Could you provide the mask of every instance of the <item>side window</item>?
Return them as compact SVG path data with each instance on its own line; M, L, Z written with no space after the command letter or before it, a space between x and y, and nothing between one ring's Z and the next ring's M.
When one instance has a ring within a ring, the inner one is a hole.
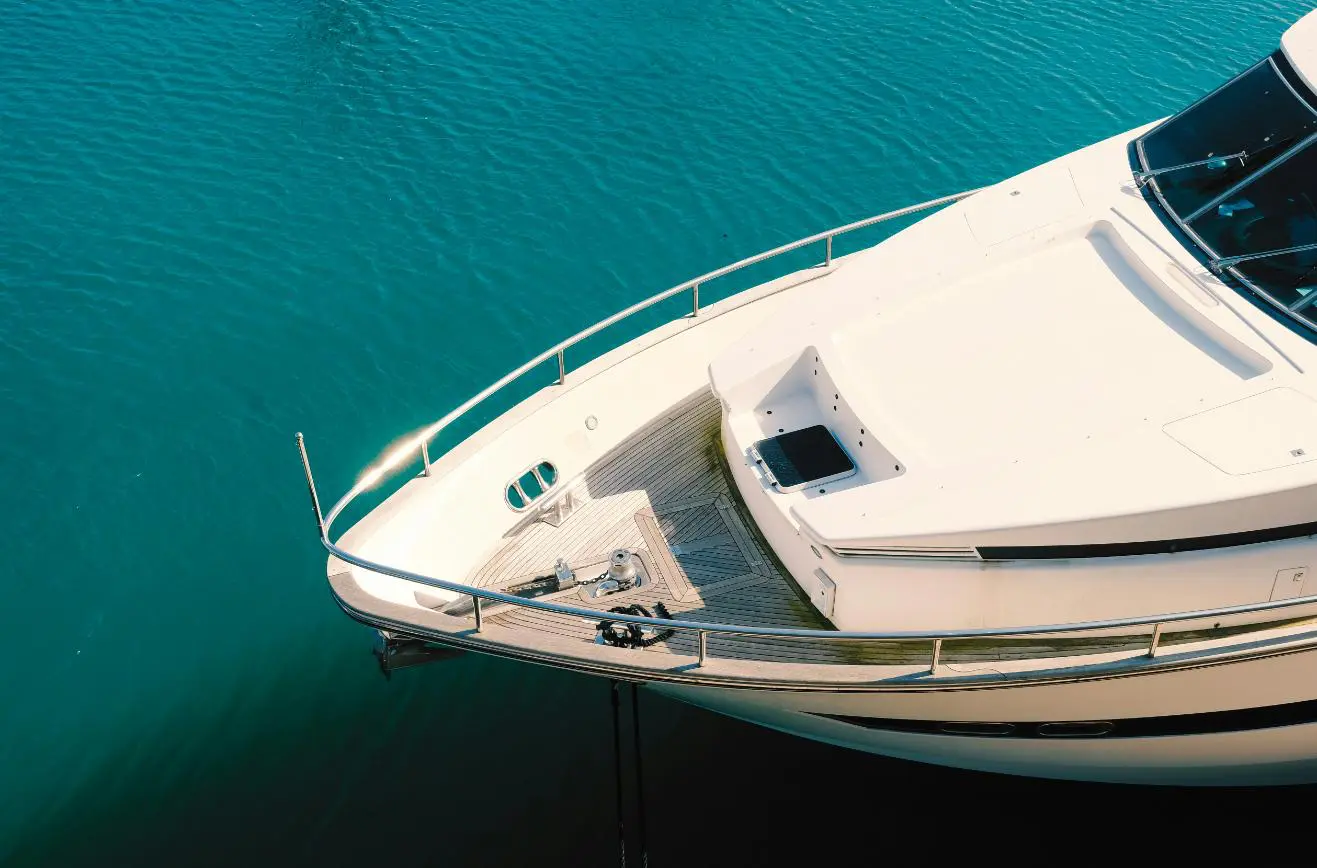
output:
M507 484L505 491L505 500L510 507L516 511L525 510L555 486L560 476L556 468L550 461L543 461L528 469Z

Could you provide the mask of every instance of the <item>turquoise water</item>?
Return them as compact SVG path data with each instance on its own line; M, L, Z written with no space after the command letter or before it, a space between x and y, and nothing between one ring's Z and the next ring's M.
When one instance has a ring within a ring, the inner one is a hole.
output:
M323 491L337 493L393 438L430 420L538 350L642 296L709 268L831 225L990 181L1167 113L1272 48L1305 2L1031 2L675 0L669 3L373 0L0 2L0 524L5 530L0 638L0 863L43 865L302 864L612 864L615 853L606 685L560 673L474 657L379 678L367 635L329 600L291 436L305 430ZM645 696L647 786L653 864L771 864L799 843L826 860L874 837L876 816L892 831L922 832L1025 799L1036 816L1114 791L925 768L806 743ZM1169 796L1154 790L1119 790L1122 810L1155 810ZM1242 795L1175 795L1189 805L1243 806Z

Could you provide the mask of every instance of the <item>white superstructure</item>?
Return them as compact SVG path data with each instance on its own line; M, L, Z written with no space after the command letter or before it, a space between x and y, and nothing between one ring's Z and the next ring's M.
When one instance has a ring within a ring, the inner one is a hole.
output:
M834 258L833 241L852 225L784 247L824 246L823 264L702 307L699 288L781 249L679 285L548 351L392 451L320 522L334 595L351 615L386 632L382 664L430 644L478 650L652 685L679 698L804 736L881 753L980 769L1081 779L1192 783L1317 781L1317 474L1317 12L1292 26L1278 51L1173 118L1113 137L989 187L910 208L945 207L873 248ZM517 378L556 363L559 379L431 463L433 435ZM566 349L651 303L688 292L693 313L570 370ZM356 495L417 460L424 470L333 543L326 528Z

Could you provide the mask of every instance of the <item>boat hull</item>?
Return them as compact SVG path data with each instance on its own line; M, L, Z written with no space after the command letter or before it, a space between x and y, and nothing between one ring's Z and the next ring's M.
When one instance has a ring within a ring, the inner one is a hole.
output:
M1285 785L1317 782L1317 691L1310 687L1317 672L1317 649L1238 662L1109 679L936 691L826 693L730 689L674 684L653 684L660 693L749 722L832 745L903 759L979 771L1068 780L1157 785Z

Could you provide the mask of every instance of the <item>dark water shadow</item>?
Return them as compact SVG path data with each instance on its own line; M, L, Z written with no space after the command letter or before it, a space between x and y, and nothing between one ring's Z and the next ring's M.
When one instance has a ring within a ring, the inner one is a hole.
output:
M369 660L341 660L342 676L314 693L289 693L248 711L260 724L241 738L226 738L222 721L168 721L145 763L139 758L108 766L81 783L63 808L28 834L6 864L27 866L338 865L396 862L420 866L618 864L608 683L536 667L473 656L400 673L387 685L370 672ZM1140 838L1174 839L1207 812L1292 804L1296 790L1180 790L1038 781L924 766L838 749L755 727L641 691L650 865L822 865L917 842L930 858L971 842L980 855L1015 853L1032 840L1052 837L1051 823L1071 827L1087 814L1117 838L1124 835L1118 818L1158 816L1155 828L1140 822ZM624 701L626 832L632 865L639 862L627 705ZM193 727L210 725L204 749L197 749Z

